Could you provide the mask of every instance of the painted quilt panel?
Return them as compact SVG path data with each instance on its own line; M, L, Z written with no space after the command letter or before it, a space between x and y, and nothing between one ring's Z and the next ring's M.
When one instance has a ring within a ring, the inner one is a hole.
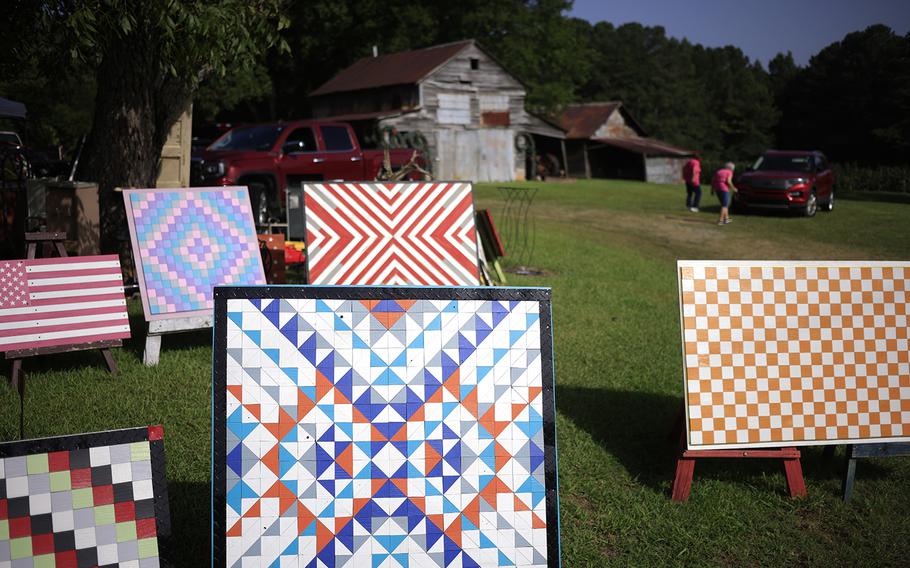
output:
M130 332L120 264L117 255L0 261L0 352L74 345L98 341L130 338Z
M309 283L314 284L399 285L478 285L479 275L471 184L449 182L389 183L342 183L308 184L304 185L305 219Z
M146 321L212 314L212 288L217 285L243 285L266 284L249 198L246 187L123 190Z
M149 427L61 437L29 440L0 444L0 566L15 568L53 566L82 567L118 565L151 568L162 565L160 551L161 539L170 534L162 433L161 427Z
M216 288L214 407L214 556L216 565L437 567L458 566L559 566L559 549L553 381L549 289L281 287L269 288Z
M722 448L835 444L910 440L910 351L908 347L908 313L910 309L910 263L850 262L678 262L684 358L688 438L689 448Z

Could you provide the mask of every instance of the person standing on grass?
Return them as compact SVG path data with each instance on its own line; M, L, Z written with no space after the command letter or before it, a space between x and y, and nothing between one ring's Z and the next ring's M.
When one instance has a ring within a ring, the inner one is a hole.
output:
M729 208L731 197L731 190L736 193L737 189L733 183L733 173L735 169L735 164L731 162L726 162L724 167L718 170L715 174L712 181L712 193L716 193L720 202L721 207L720 216L717 224L721 225L730 223L729 212Z
M686 206L689 211L698 213L701 194L700 177L701 166L698 157L695 156L686 162L683 168L683 177L686 187L687 196L686 201Z

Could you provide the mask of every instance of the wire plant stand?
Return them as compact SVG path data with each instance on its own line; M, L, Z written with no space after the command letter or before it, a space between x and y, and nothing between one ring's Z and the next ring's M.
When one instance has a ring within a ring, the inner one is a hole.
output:
M530 267L535 248L536 234L536 220L530 213L531 207L540 188L533 187L499 186L499 190L504 200L504 204L500 216L502 229L501 236L511 265L508 271L520 275L541 275L541 271Z

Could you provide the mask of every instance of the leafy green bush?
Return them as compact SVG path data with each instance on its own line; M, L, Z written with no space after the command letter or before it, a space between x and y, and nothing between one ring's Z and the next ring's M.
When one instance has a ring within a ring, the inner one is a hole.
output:
M904 193L910 194L910 166L863 166L848 163L835 165L836 186L840 192L881 192Z

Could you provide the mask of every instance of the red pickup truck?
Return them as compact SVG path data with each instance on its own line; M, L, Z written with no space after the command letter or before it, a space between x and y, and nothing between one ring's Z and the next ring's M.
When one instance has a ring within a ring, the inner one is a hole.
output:
M222 135L202 152L193 156L191 163L191 186L236 185L247 185L257 223L264 224L271 218L281 218L287 187L307 181L336 180L374 180L385 156L382 150L362 150L350 125L342 123L310 120L284 123L262 124L236 127ZM409 149L392 149L390 155L392 169L399 169L409 161L414 151Z

